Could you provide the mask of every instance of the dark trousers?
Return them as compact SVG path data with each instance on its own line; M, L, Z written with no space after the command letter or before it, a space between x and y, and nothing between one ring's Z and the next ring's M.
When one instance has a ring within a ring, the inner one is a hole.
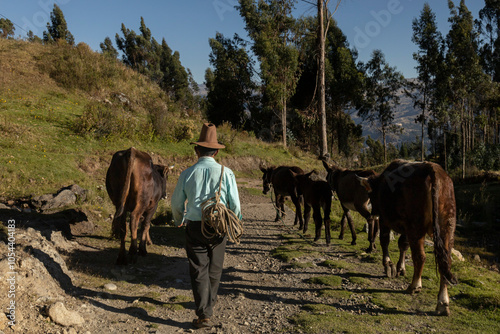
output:
M196 315L200 318L210 318L213 314L213 308L217 299L217 294L223 267L224 257L227 240L227 237L209 240L202 235L201 228L201 221L191 221L187 223L186 232L186 250L189 263L189 267L192 287L195 303L195 308Z

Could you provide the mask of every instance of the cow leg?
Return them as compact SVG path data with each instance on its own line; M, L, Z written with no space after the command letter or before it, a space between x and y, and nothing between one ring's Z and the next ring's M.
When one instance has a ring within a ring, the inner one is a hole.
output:
M302 213L300 201L299 197L295 196L296 195L291 195L291 199L294 204L296 209L295 216L294 225L298 225L296 224L299 223L299 229L303 224L302 217Z
M398 245L400 252L400 256L397 265L397 269L396 276L405 276L406 273L405 264L406 251L408 250L409 246L409 244L407 240L406 234L402 234L398 240Z
M134 210L131 214L130 220L131 242L129 250L129 256L130 260L133 264L137 262L137 231L139 226L139 222L142 215L138 210Z
M315 242L319 240L321 236L322 222L322 220L320 206L318 205L313 208L313 219L315 223L315 236L314 240Z
M127 265L127 260L125 247L125 243L127 235L126 215L125 213L120 216L114 219L112 224L113 224L114 233L118 233L119 235L120 241L120 245L119 254L116 263L118 265Z
M152 244L149 234L150 226L151 219L157 208L157 206L154 207L154 208L148 211L144 214L144 219L142 223L142 231L141 240L139 246L139 255L144 256L148 255L147 254L147 249L146 245L148 244Z
M308 229L308 225L310 217L311 207L309 204L305 203L304 204L304 220L303 233L306 233Z
M331 241L331 222L330 218L331 206L331 202L329 203L327 203L324 211L324 215L325 233L325 237L327 246L329 246Z
M368 235L369 247L365 250L368 254L369 253L373 252L376 248L375 242L376 238L376 233L379 231L375 231L374 222L374 218L371 214L370 209L369 211L365 204L362 206L357 206L356 208L359 213L367 220L368 228Z
M343 210L343 215L340 224L340 230L339 239L342 240L343 240L344 236L345 226L346 226L347 218L346 213L348 210L343 207L342 206Z
M348 209L345 214L346 214L347 221L350 229L352 238L351 245L356 245L356 240L357 238L354 226L350 213Z
M424 249L424 245L425 237L423 237L417 240L409 240L410 248L411 248L412 258L414 266L414 272L412 282L407 289L407 293L411 294L420 292L422 287L422 283L421 278L426 257Z
M440 275L440 288L438 296L438 303L436 309L436 314L439 315L444 316L448 316L450 315L449 304L449 300L447 286L446 279L442 276L444 275Z
M382 259L385 272L386 276L390 278L392 278L396 276L396 269L390 258L388 248L390 240L390 229L386 227L381 226L380 237L380 242L383 254Z
M283 219L283 224L285 218L284 203L285 199L284 196L275 193L275 197L276 197L275 201L276 209L276 213L275 222L277 222Z

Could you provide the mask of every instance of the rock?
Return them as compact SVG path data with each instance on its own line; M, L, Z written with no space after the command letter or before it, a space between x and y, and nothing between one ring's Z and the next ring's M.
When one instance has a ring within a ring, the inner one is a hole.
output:
M104 288L108 290L113 291L117 290L117 286L115 284L111 283L106 283L105 285L104 283Z
M6 328L9 321L9 320L3 311L1 312L0 313L0 330L4 330Z
M32 198L31 204L35 207L41 209L42 211L56 209L72 205L79 201L85 201L87 192L88 191L75 184L68 187L62 188L55 194L47 194L35 197Z
M462 262L465 261L465 260L462 254L457 250L453 248L452 250L452 254L455 255L455 256L458 260Z
M66 309L66 308L62 302L56 302L55 304L51 305L48 311L48 315L54 322L66 327L73 326L79 326L83 324L84 320L82 316L78 313L74 311L70 311Z
M6 209L10 210L10 207L4 204L5 203L0 203L0 209Z
M477 262L481 262L481 259L479 255L477 254L475 254L474 257L474 261Z
M68 252L72 250L78 246L78 243L77 243L73 241L69 241L63 236L61 231L51 231L49 238L49 240L53 243L57 250L62 251L60 250Z

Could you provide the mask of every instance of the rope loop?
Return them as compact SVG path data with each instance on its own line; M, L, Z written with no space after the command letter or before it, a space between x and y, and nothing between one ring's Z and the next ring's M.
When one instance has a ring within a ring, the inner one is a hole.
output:
M240 243L240 238L243 233L243 225L241 221L232 210L228 209L224 204L220 203L221 190L224 168L222 165L220 182L219 183L219 189L215 194L215 196L205 201L201 204L202 214L202 233L205 238L210 239L227 235L230 242L238 244Z

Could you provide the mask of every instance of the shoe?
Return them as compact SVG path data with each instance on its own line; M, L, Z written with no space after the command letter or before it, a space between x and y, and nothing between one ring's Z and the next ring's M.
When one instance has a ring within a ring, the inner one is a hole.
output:
M213 327L213 325L209 318L203 318L205 319L199 318L193 320L193 326L198 329L204 328L208 328Z

